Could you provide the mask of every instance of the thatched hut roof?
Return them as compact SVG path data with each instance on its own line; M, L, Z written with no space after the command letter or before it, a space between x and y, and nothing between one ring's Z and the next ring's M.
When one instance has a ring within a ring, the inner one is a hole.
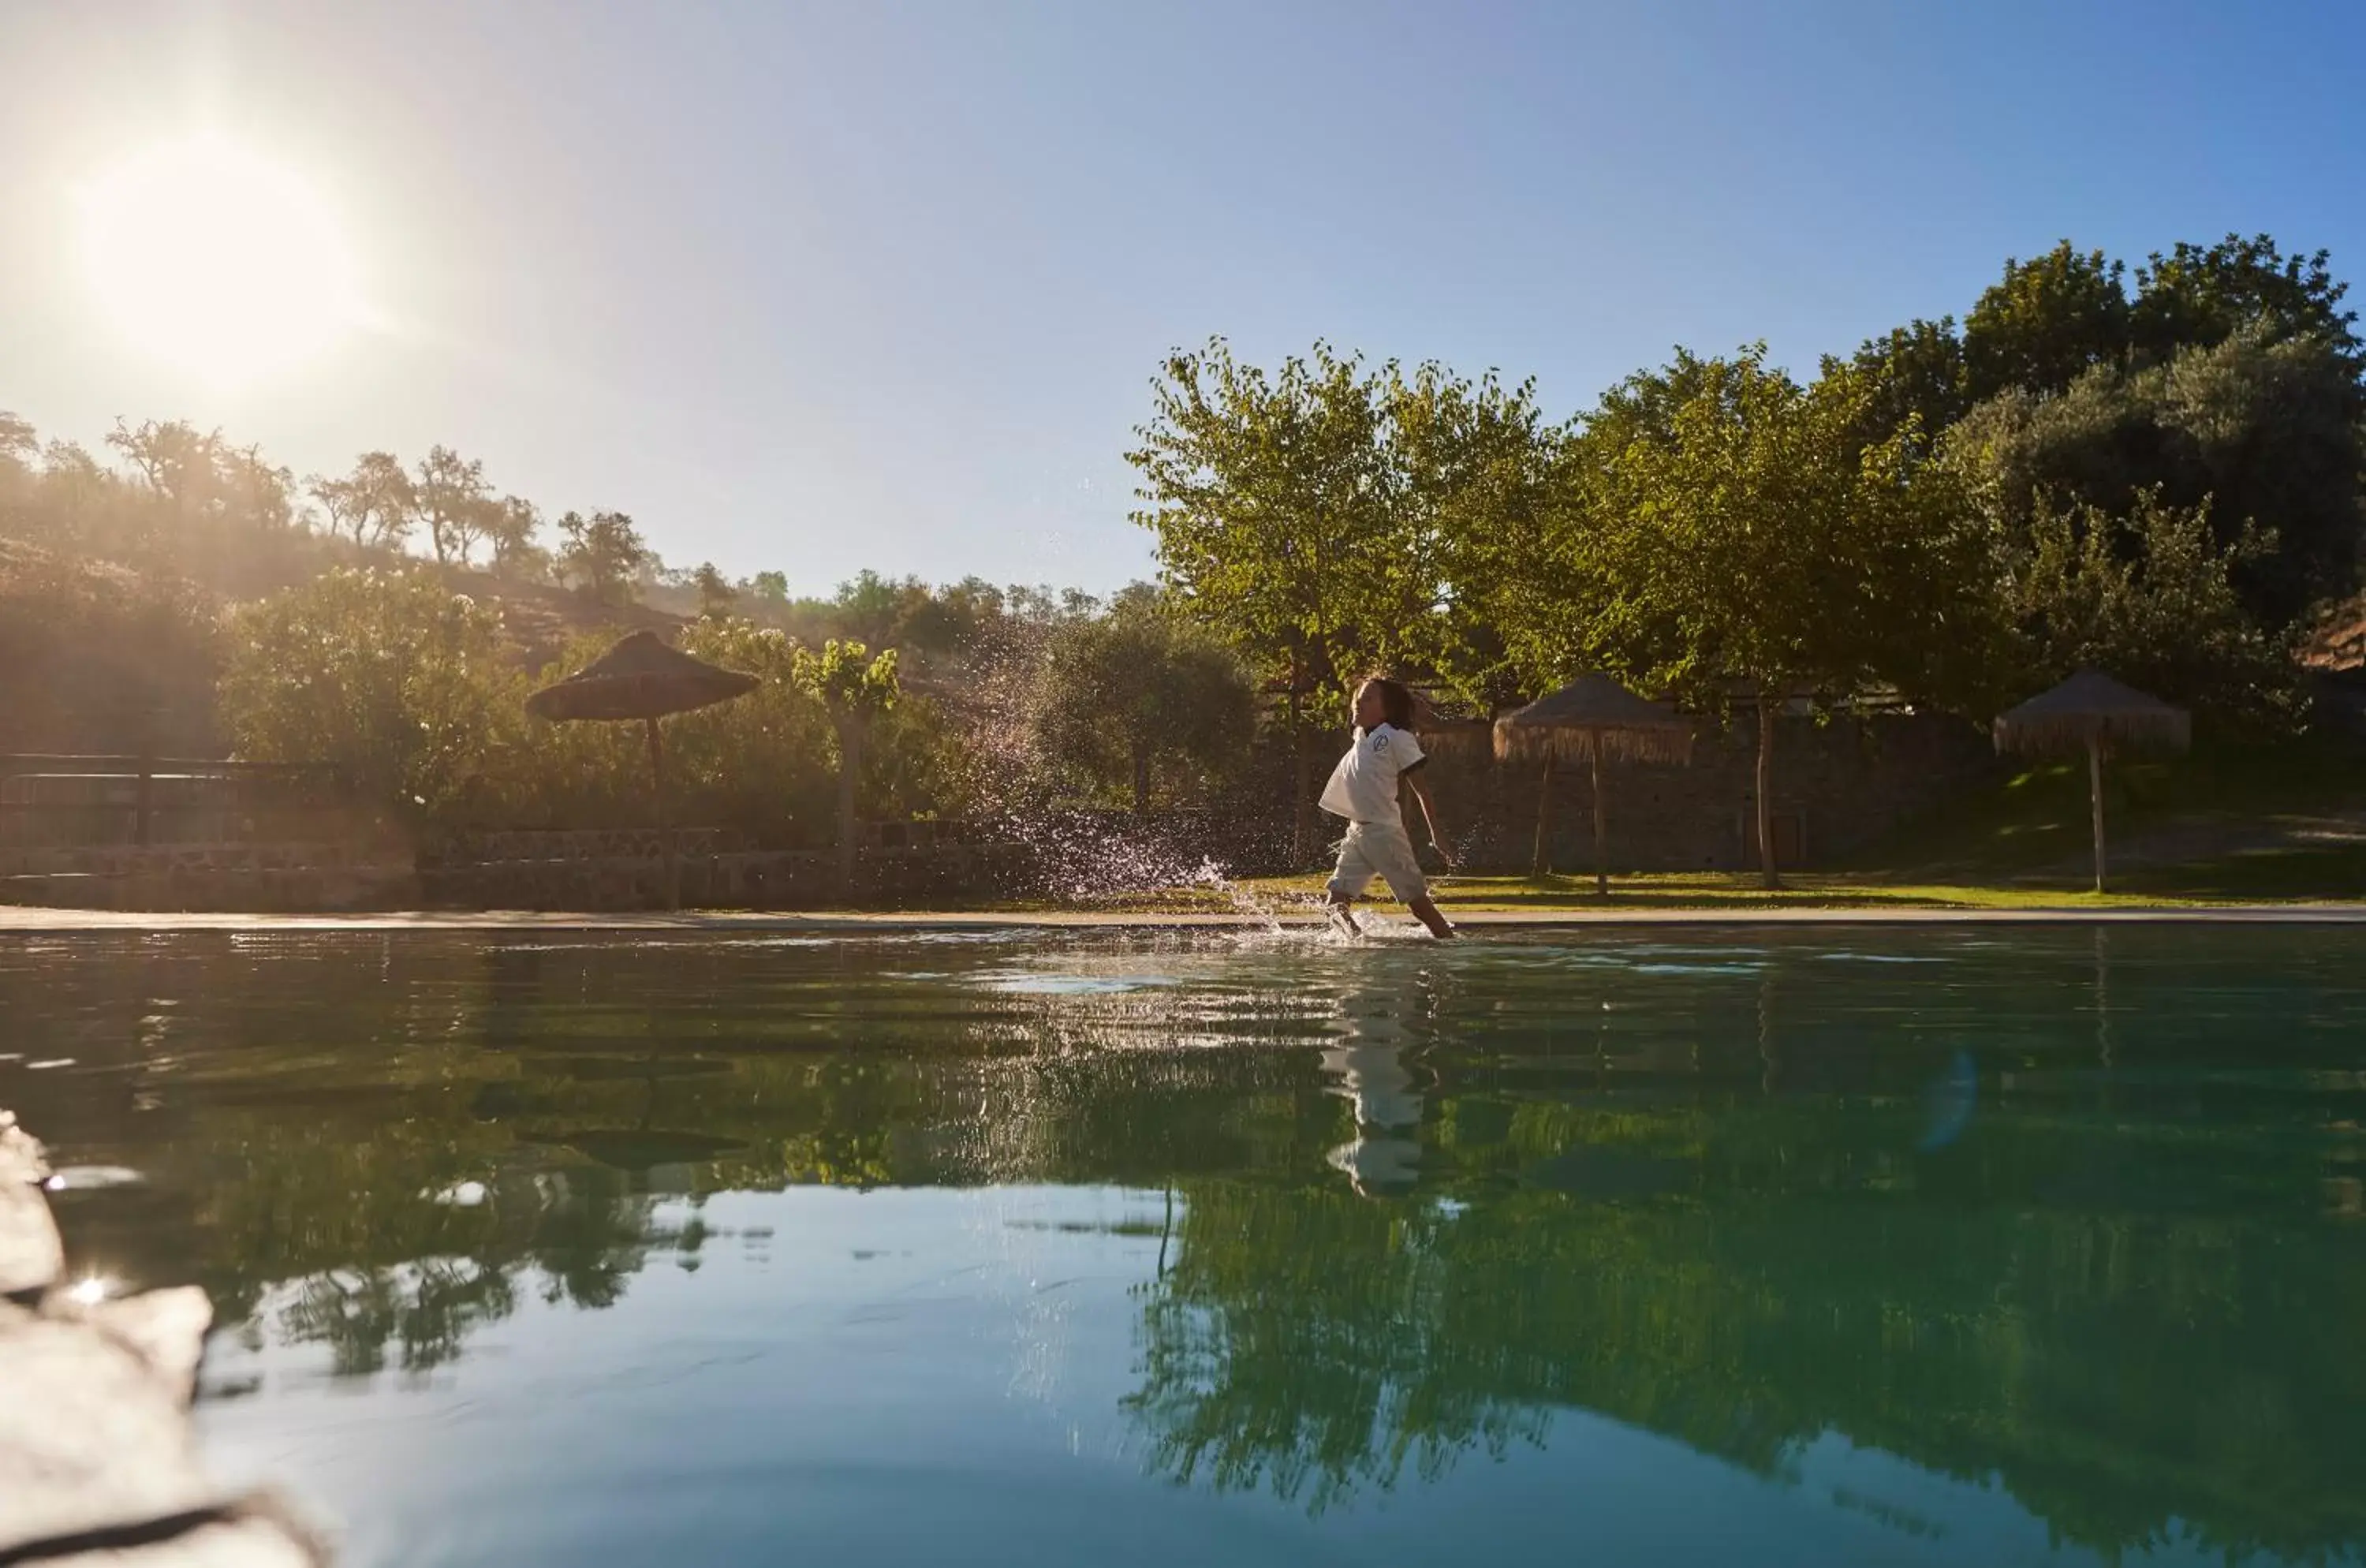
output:
M653 718L709 706L743 694L759 683L756 676L715 666L668 646L650 630L631 633L582 670L533 694L525 703L529 714L550 720L619 720Z
M2191 718L2189 713L2092 670L2082 670L2057 686L2011 709L1994 722L1994 740L1999 750L2038 752L2082 750L2091 739L2100 740L2106 749L2183 750L2191 745Z
M1492 728L1488 720L1475 718L1435 718L1418 727L1417 730L1424 751L1431 755L1448 756L1483 762L1492 756Z
M1679 763L1689 760L1694 736L1692 723L1666 707L1642 699L1608 676L1592 673L1494 722L1494 754L1504 761L1549 754L1564 761L1589 761L1597 753L1610 759Z

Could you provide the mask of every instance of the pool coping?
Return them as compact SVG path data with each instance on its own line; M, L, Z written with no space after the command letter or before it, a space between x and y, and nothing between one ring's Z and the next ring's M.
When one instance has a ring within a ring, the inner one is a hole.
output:
M716 911L602 913L507 910L314 914L124 911L0 906L0 934L70 935L85 933L233 931L560 931L843 933L896 931L1248 930L1320 927L1322 916L1293 911L1279 914L1053 911L1032 912L806 912ZM2066 906L2007 908L1816 907L1739 908L1691 908L1470 911L1455 915L1457 925L1472 928L1540 930L1618 926L1967 925L2143 924L2366 925L2366 903L2083 908Z

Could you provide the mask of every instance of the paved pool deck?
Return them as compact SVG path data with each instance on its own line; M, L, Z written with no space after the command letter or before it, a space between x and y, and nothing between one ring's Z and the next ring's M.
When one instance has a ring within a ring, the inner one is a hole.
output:
M1290 911L1270 919L1255 914L1060 911L1031 912L789 912L573 913L543 911L433 911L355 914L160 913L13 907L0 907L0 935L228 931L234 932L536 931L819 934L905 931L1251 930L1319 927L1320 915ZM1549 930L1607 926L1686 926L2161 924L2366 925L2366 903L2149 907L1976 908L1900 907L1666 908L1473 911L1453 915L1458 925L1473 929Z

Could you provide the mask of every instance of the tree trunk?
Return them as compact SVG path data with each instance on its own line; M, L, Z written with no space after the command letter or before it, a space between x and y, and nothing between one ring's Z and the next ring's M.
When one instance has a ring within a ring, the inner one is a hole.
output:
M1132 749L1132 810L1137 817L1146 817L1150 807L1151 760L1148 746L1136 742Z
M663 758L659 720L653 716L645 719L648 750L652 773L654 815L659 836L664 908L670 910L680 908L679 865L664 778Z
M858 721L849 720L839 726L840 751L838 787L838 880L841 897L851 897L855 887L857 839L856 794L862 762L862 733Z
M1594 868L1597 897L1606 898L1608 891L1606 871L1606 829L1600 762L1601 737L1597 734L1594 738L1595 743L1590 754L1590 779L1592 798Z
M1549 874L1549 824L1554 755L1548 750L1541 776L1531 870L1532 876L1541 877Z
M1776 708L1776 700L1762 690L1759 702L1759 744L1756 766L1755 814L1763 886L1772 891L1782 886L1772 832L1773 817L1771 796Z
M2094 869L2094 892L2102 894L2106 887L2106 845L2104 810L2101 791L2101 774L2100 736L2090 733L2087 741L2090 794Z
M1313 807L1311 763L1303 719L1301 689L1301 667L1297 655L1293 653L1290 670L1288 714L1294 757L1294 781L1292 867L1303 870L1311 855Z

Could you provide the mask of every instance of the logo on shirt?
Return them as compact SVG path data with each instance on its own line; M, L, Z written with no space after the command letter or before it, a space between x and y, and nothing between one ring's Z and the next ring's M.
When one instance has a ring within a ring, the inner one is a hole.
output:
M1389 748L1390 739L1385 733L1379 733L1372 736L1371 740L1372 749L1376 752L1384 751Z

